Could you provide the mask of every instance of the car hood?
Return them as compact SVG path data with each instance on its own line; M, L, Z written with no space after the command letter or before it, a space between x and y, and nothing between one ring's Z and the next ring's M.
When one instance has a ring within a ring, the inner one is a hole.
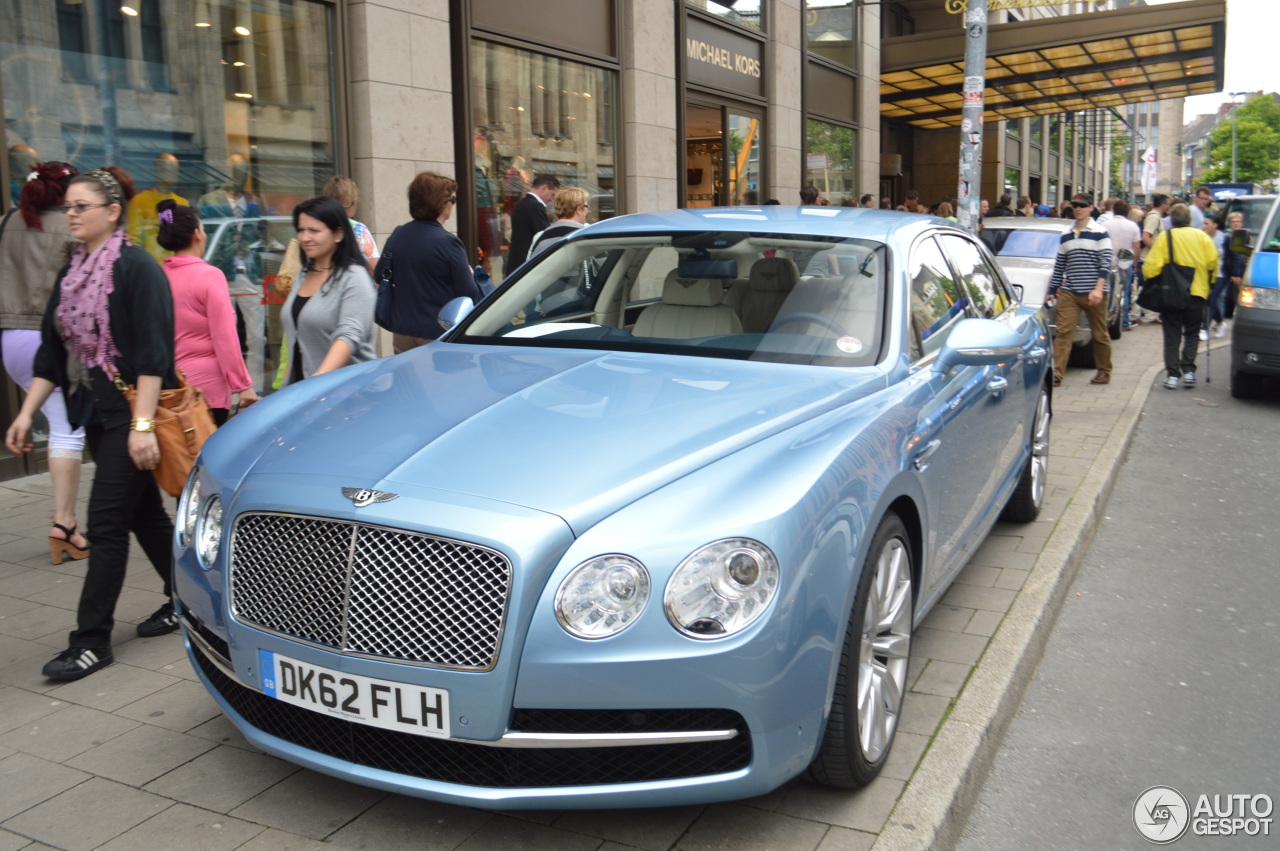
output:
M1005 271L1010 283L1020 285L1024 288L1023 305L1030 307L1040 307L1045 299L1054 263L1050 260L1035 258L1010 257L998 257L999 264Z
M536 509L563 517L577 534L632 501L729 453L886 385L881 370L808 367L657 354L475 346L437 342L359 372L352 382L320 397L297 394L279 402L296 405L263 435L266 448L249 474L322 472L349 478L351 486L394 490L397 482L429 486Z

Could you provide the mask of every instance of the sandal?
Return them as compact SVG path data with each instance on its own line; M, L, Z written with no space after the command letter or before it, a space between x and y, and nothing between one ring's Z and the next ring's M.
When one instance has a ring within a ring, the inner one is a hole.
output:
M60 565L63 561L64 555L75 560L87 558L91 550L88 544L82 548L76 546L71 539L77 534L78 526L73 524L69 529L61 524L54 522L53 527L64 533L67 537L61 538L52 535L48 537L52 565Z

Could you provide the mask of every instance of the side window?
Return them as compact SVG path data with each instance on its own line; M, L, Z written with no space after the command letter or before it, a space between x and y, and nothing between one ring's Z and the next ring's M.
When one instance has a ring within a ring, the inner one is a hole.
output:
M974 243L957 235L943 234L940 238L950 258L962 285L970 300L973 316L981 318L994 318L1003 312L1012 302L1003 282Z
M661 300L666 278L669 272L677 267L678 257L676 250L670 247L657 247L650 250L642 265L632 286L628 302L631 305Z
M909 344L911 361L915 361L934 353L940 348L955 324L966 317L967 297L958 285L944 256L934 239L928 238L919 242L913 249L908 268L911 280Z

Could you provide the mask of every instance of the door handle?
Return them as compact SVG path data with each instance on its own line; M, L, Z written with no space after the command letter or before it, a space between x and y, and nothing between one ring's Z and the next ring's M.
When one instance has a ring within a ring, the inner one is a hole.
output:
M1038 361L1044 358L1047 354L1047 348L1038 346L1033 348L1028 352L1020 356L1019 359L1023 359L1031 361ZM1056 326L1052 326L1055 331L1056 331Z
M934 439L928 443L922 451L914 458L913 465L916 470L921 472L928 468L928 458L937 451L941 443L940 439Z
M989 381L987 386L989 391L995 396L999 396L1008 388L1009 384L1008 380L1002 376L995 376Z

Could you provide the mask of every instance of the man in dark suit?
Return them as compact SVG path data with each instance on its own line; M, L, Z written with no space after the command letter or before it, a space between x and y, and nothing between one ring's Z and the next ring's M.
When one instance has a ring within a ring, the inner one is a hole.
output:
M535 177L531 189L514 207L511 214L511 237L505 273L510 273L525 262L534 236L548 227L550 223L548 207L560 185L559 179L552 175L540 174Z

